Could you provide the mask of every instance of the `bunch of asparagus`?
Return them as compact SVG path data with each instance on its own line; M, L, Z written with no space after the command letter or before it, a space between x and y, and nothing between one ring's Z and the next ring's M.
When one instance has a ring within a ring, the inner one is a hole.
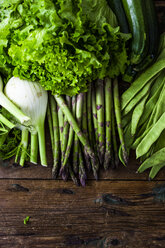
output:
M121 125L121 118L118 83L118 79L112 80L106 77L105 80L97 80L89 85L88 92L82 93L72 97L66 96L49 95L49 101L47 113L54 161L52 173L54 178L61 176L65 181L70 176L74 182L74 183L78 185L80 180L81 185L85 186L88 171L92 170L95 178L97 180L100 166L105 168L103 169L108 169L111 165L113 169L119 165L119 159L125 164L127 164L128 158L124 142L123 131Z

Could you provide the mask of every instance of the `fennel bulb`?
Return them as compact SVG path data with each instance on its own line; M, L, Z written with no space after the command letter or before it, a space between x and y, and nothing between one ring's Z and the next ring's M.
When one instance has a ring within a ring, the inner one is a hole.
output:
M7 98L3 92L3 84L1 76L0 77L0 105L3 107L13 115L20 123L24 125L28 125L30 121L30 118L27 116L16 106Z
M39 146L40 157L41 163L43 166L47 166L46 152L45 143L45 136L44 125L47 107L48 99L48 95L47 93L38 82L33 82L25 80L22 80L17 77L12 77L7 83L5 89L5 93L8 98L15 104L26 114L31 118L31 123L33 128L31 131L33 135L32 136L33 150L37 149L37 144L36 133L38 134ZM34 136L35 134L35 138L34 140Z

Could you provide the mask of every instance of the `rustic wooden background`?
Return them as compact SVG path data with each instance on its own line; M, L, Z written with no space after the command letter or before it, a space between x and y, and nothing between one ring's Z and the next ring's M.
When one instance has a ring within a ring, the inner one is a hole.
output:
M64 182L61 180L52 180L51 175L51 168L45 168L38 166L30 166L26 168L14 167L10 161L1 162L0 173L0 248L33 248L84 247L89 247L110 248L114 247L127 248L150 248L165 247L165 169L152 181L148 181L148 173L136 174L138 164L133 155L127 168L120 167L118 170L111 170L101 173L99 181L89 179L85 188L75 186L72 181ZM159 18L161 32L165 30L165 1L155 1ZM26 225L22 222L26 216L30 216L30 222ZM48 161L51 167L51 156ZM48 150L50 145L47 141Z

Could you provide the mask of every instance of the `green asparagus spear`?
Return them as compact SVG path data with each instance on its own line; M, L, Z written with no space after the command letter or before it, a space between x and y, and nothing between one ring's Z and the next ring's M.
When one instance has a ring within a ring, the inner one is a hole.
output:
M89 146L89 142L87 138L83 133L80 128L77 122L73 116L71 112L67 106L65 102L65 101L62 96L55 95L54 97L58 104L61 109L66 116L70 124L73 128L75 132L79 138L79 139L83 145L86 151L89 155L95 162L96 166L99 162L98 159L94 151L90 145Z
M68 121L65 115L64 117L64 121L63 136L62 140L61 153L62 158L61 161L61 165L60 174L62 174L64 169L66 170L67 169L68 171L68 168L65 168L69 165L68 164L67 162L64 167L63 162L65 158L65 155L67 147L68 140L69 136L69 126L70 126ZM71 109L71 98L68 96L66 96L66 102L69 109Z
M57 176L59 166L60 162L60 137L59 128L58 111L58 107L55 101L53 96L51 94L50 99L50 106L52 119L53 127L54 140L53 157L53 163L52 174L53 178L56 178Z
M87 127L88 131L87 129L90 144L93 148L94 146L94 141L93 136L94 132L94 128L92 124L92 95L91 84L90 84L88 89L87 96Z
M76 176L75 176L70 163L69 164L69 173L72 180L75 184L75 185L79 186L78 180L77 180Z
M96 100L96 96L95 87L93 84L92 91L92 114L93 118L91 119L93 119L94 133L95 134L93 138L94 140L94 148L97 152L98 154L98 142L99 144L98 136L98 132L97 119L97 115Z
M62 157L64 158L67 145L68 138L69 134L69 123L65 115L64 117L64 123L63 138L63 143L62 148L63 146ZM68 96L66 96L66 102L69 109L71 109L71 98Z
M87 95L88 94L84 93L83 109L82 120L82 130L85 136L87 137L88 133L87 126ZM89 171L90 171L91 167L90 160L90 158L88 154L84 152L85 153L83 153L86 165ZM83 152L83 147L82 150Z
M105 133L104 128L105 130L104 113L104 81L99 79L96 82L96 101L97 119L98 137L98 151L100 162L100 164L102 164L104 163L105 147Z
M83 187L85 187L85 182L87 178L84 165L83 157L81 148L80 146L79 155L79 176L80 182Z
M109 168L111 161L111 154L112 146L111 142L112 142L111 138L112 132L111 128L112 124L112 86L111 79L107 78L105 80L105 114L105 133L106 133L105 137L106 146L105 153L104 168L107 169Z
M78 137L75 133L74 141L73 156L73 164L74 172L77 173L78 173L79 161L80 144L79 141ZM83 109L84 94L83 93L79 93L81 94L77 95L76 102L76 119L79 126L81 128L82 117Z
M50 99L51 95L49 95L48 101L47 112L47 116L49 128L51 142L52 152L54 152L54 139L53 126L52 117L50 105Z
M59 130L60 146L60 170L61 172L61 168L63 159L62 155L64 154L62 154L63 146L63 138L64 122L64 115L62 110L60 106L58 106L58 114L59 126ZM65 177L63 174L63 178ZM61 173L60 174L62 177Z
M63 163L64 168L67 163L70 155L70 154L73 143L74 135L74 131L72 127L73 126L70 126L69 131L69 136L66 150ZM75 117L76 111L76 96L73 96L72 99L72 112L74 117Z

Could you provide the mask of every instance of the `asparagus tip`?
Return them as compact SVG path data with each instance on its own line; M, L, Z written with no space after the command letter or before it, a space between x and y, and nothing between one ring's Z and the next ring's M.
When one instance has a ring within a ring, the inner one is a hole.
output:
M61 177L63 173L65 173L64 167L62 165L59 172L59 174Z
M76 162L77 163L73 163L73 170L76 175L78 172L78 163Z
M123 156L126 167L127 166L129 158L128 159L128 154L126 150L123 151Z
M72 170L71 166L69 166L69 170L70 176L72 180L76 186L80 186L80 185L75 175L74 176L74 172Z
M80 186L80 185L76 177L72 177L72 179L74 183L76 186Z
M110 166L111 160L111 156L110 152L106 152L105 154L104 165L104 169L107 170L108 170L108 169Z
M67 181L67 177L68 178L66 173L64 171L61 176L64 181Z
M80 178L80 182L83 187L87 186L86 185L86 182L84 177L82 178Z
M53 167L52 172L52 178L55 179L57 178L57 173L58 175L57 170L57 169Z
M95 170L93 173L94 175L94 177L97 181L98 179L98 174Z
M86 153L85 154L85 158L86 166L89 172L90 170L91 172L91 163L89 155Z
M68 177L68 170L64 169L63 170L61 174L60 174L63 180L66 181L67 181ZM60 169L60 171L61 171L61 170Z

